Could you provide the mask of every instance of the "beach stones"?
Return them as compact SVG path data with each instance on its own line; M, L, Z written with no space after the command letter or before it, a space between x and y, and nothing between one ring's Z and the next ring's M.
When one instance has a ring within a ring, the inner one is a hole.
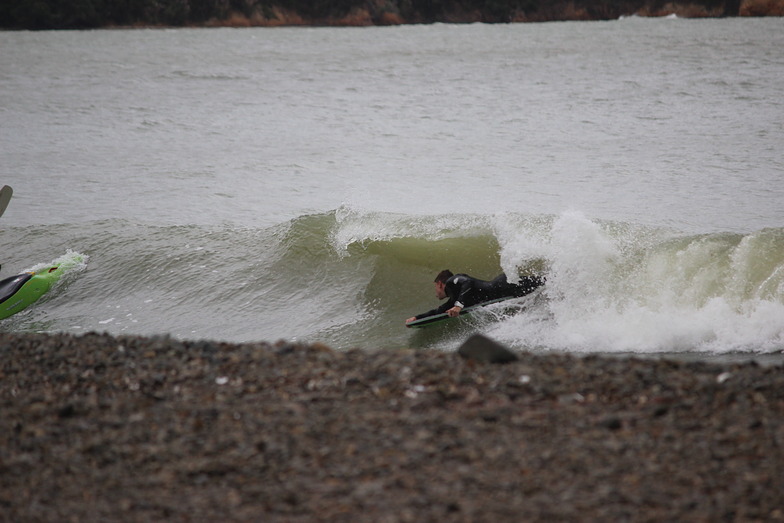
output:
M527 352L516 354L486 336L471 337L454 352L410 349L336 350L317 344L255 342L246 344L91 334L85 336L0 333L0 521L214 520L218 521L636 521L640 520L743 521L781 520L784 418L784 373L781 368L744 364L681 363L661 360Z

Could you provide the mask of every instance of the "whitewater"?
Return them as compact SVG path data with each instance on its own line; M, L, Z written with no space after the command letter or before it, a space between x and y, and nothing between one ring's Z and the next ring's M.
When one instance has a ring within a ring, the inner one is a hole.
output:
M65 279L36 305L0 323L4 331L136 334L236 342L279 339L325 343L336 348L452 350L470 334L479 331L518 349L591 354L678 355L684 357L781 357L784 346L784 93L784 22L780 19L689 20L628 18L616 21L497 25L446 25L369 28L262 28L0 33L0 184L12 185L15 194L0 222L3 278L54 262L74 264ZM489 280L503 270L512 279L525 274L545 274L548 284L537 294L425 330L405 329L404 319L437 306L432 278L445 267Z

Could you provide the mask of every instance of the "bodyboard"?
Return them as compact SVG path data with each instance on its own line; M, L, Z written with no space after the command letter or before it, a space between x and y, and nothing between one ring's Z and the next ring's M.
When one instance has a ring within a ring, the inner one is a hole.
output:
M429 316L407 323L406 326L410 328L418 328L427 327L446 320L453 319L446 313L437 314ZM513 299L518 299L522 296L508 296L480 303L461 309L460 316L465 315L478 308L497 303Z

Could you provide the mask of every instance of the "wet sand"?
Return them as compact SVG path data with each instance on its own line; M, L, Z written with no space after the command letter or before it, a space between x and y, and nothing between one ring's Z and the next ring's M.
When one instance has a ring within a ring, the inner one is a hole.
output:
M496 365L437 351L334 351L325 346L258 343L237 345L205 341L183 342L168 338L15 334L0 334L0 520L9 521L428 521L508 521L537 520L648 521L652 520L727 521L784 520L784 366L761 366L753 362L716 364L662 360L522 354L517 361Z

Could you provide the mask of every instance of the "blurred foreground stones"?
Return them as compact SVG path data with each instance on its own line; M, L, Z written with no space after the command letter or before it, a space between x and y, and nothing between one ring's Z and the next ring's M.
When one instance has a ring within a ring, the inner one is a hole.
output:
M784 521L784 367L743 364L716 364L520 353L502 366L437 351L334 351L324 346L258 343L237 345L205 341L183 342L167 338L14 334L0 334L0 521L144 521L170 519L200 521L444 521L601 520Z

